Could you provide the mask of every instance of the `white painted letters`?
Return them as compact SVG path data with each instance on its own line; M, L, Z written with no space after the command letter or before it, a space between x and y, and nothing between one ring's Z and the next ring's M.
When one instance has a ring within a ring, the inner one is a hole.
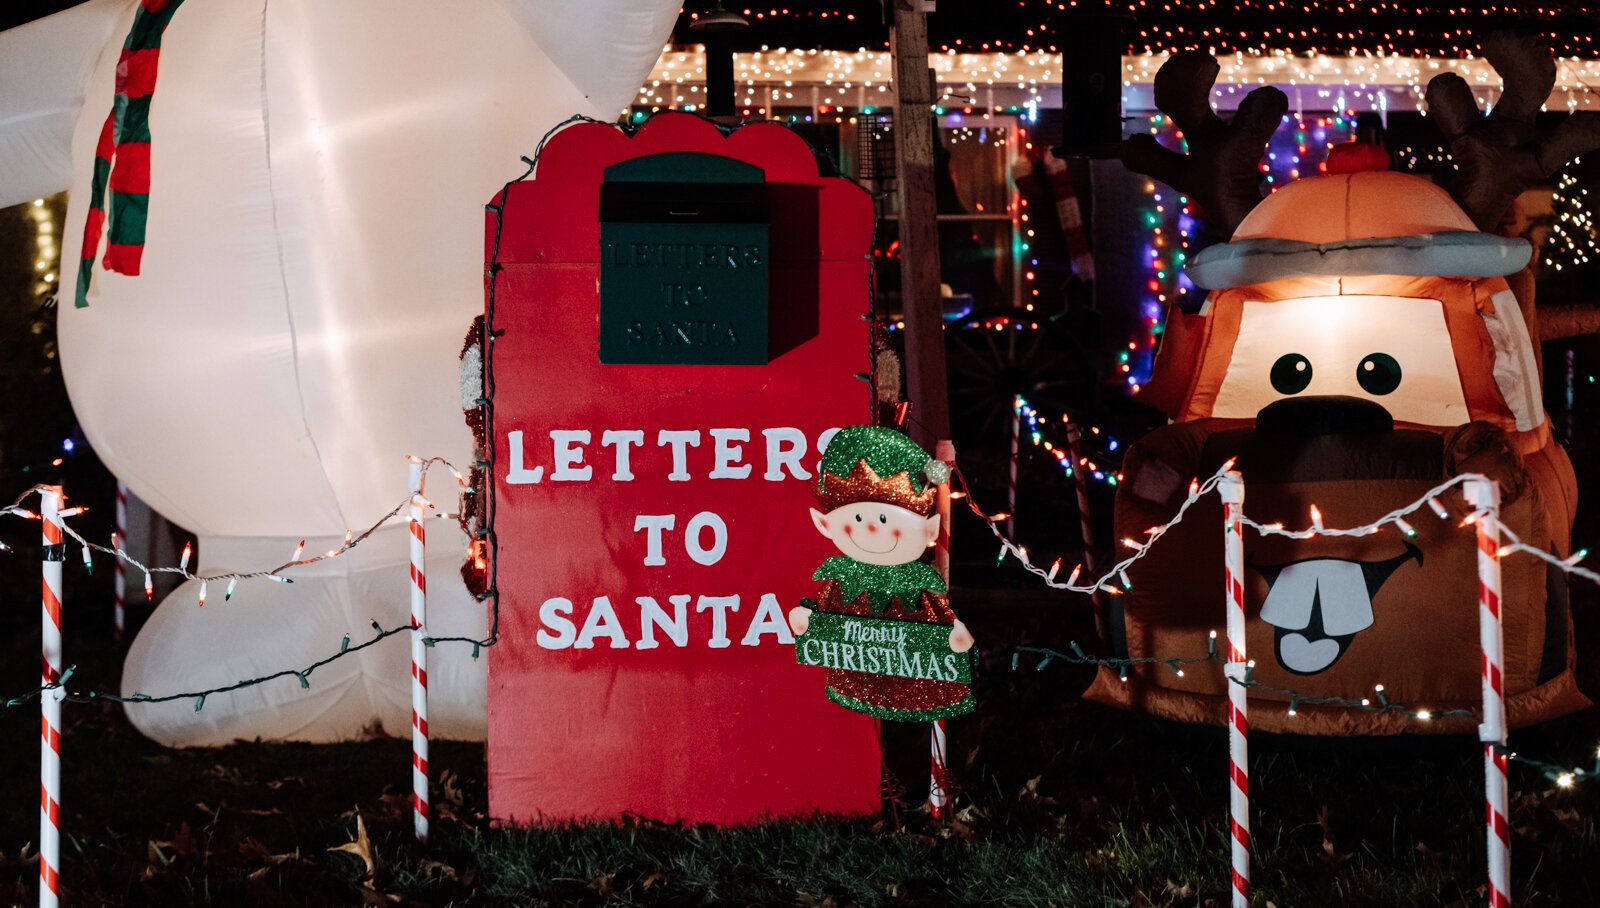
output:
M530 469L525 466L523 431L511 431L508 435L509 457L510 463L505 482L510 485L535 484L540 482L544 471L543 466L536 466Z
M675 515L636 515L633 532L638 533L641 529L647 530L646 553L643 563L647 566L661 566L666 564L662 541L662 531L674 529Z
M750 438L749 430L741 428L714 428L709 431L714 440L714 466L709 475L709 479L744 479L749 477L752 471L752 466L748 464L739 464L743 454L742 446L731 442L748 442Z
M664 430L659 431L657 446L667 445L671 446L673 468L667 479L673 481L688 481L691 477L687 469L687 455L686 446L698 447L702 438L699 430Z
M582 447L573 448L573 442L586 446L591 441L591 433L587 430L551 430L555 467L551 477L553 481L587 481L592 478L593 470L591 466L579 466L583 460L584 452Z
M696 612L704 612L709 607L712 612L712 634L707 645L712 649L728 648L732 643L727 634L727 612L737 612L740 596L710 596L700 595L696 603Z
M631 472L629 446L643 446L644 434L642 430L606 430L602 433L601 446L615 445L615 466L612 478L616 481L632 481L635 475Z

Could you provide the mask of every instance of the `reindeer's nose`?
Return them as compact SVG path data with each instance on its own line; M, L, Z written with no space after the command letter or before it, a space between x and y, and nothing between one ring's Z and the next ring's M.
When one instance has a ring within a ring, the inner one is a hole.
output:
M1285 397L1259 410L1256 422L1258 430L1283 435L1307 437L1324 435L1389 432L1394 428L1392 415L1380 404L1362 397L1330 396Z

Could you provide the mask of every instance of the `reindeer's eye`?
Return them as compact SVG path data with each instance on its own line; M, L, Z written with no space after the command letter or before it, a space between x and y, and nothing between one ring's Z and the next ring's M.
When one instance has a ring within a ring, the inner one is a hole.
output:
M1386 395L1396 390L1402 379L1402 371L1400 365L1394 357L1385 353L1378 352L1367 355L1359 364L1357 370L1357 379L1362 388L1369 393L1377 396Z
M1278 358L1272 366L1270 377L1273 388L1281 394L1291 395L1299 393L1307 388L1312 379L1313 370L1309 358L1297 353L1288 353Z

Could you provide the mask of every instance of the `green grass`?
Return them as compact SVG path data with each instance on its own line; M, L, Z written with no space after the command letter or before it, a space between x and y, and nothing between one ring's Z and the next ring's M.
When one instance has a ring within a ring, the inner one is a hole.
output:
M499 828L487 817L482 746L435 742L435 837L426 850L410 842L408 741L384 738L326 746L248 743L212 750L164 750L138 736L115 706L69 704L64 742L64 881L68 905L186 906L455 905L832 905L1206 906L1227 904L1226 743L1220 729L1184 727L1082 703L1083 672L1056 662L1043 671L1011 671L1008 646L1019 639L1063 640L1077 631L1051 623L1063 612L1021 603L992 610L974 608L970 624L991 647L977 678L980 713L950 722L950 749L961 783L956 821L938 825L923 811L927 742L920 727L886 724L889 775L905 793L877 818L771 823L738 830L646 822L524 830ZM1477 742L1465 738L1350 740L1255 737L1251 741L1257 906L1474 906L1483 904L1482 768ZM1600 905L1600 781L1563 792L1534 772L1512 767L1515 893L1518 908ZM0 781L0 904L33 904L37 870L28 846L37 836L37 717L32 707L1 712ZM1590 766L1600 737L1600 713L1587 714L1513 735L1512 745L1533 757ZM105 685L118 669L115 650L84 631L69 643L83 685ZM0 670L6 692L26 688L34 664L29 635L18 633ZM369 880L358 857L328 850L352 841L358 813L371 837L378 870Z
M481 746L437 743L433 763L451 784L436 794L436 841L422 850L409 840L407 742L388 739L333 745L240 744L217 750L165 751L136 736L114 707L73 706L64 760L67 904L152 905L540 904L1185 906L1226 904L1225 745L1221 734L1111 712L1062 694L1075 683L1068 673L1026 671L988 676L988 710L951 728L965 784L957 821L940 826L917 808L914 794L881 819L783 822L725 830L647 822L524 830L497 828L485 818ZM1256 737L1253 762L1258 904L1384 906L1481 905L1482 850L1480 757L1472 740L1330 742ZM1514 770L1517 904L1527 908L1600 904L1600 849L1594 826L1600 790L1557 791L1542 778ZM4 738L30 745L5 748L0 819L0 902L30 903L37 869L19 853L34 836L32 714L4 716ZM1579 762L1600 735L1594 715L1521 736L1518 747ZM379 870L369 882L358 857L328 850L352 840L358 810L371 836ZM908 729L893 729L891 748L906 764L906 787L920 787L922 756Z

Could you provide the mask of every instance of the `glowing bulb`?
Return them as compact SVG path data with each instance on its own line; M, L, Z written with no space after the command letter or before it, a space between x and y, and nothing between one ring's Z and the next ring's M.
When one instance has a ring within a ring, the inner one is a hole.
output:
M1423 709L1416 712L1416 718L1423 721L1429 721L1432 717L1431 710Z
M180 572L187 572L187 568L192 556L192 541L186 543L180 558Z

